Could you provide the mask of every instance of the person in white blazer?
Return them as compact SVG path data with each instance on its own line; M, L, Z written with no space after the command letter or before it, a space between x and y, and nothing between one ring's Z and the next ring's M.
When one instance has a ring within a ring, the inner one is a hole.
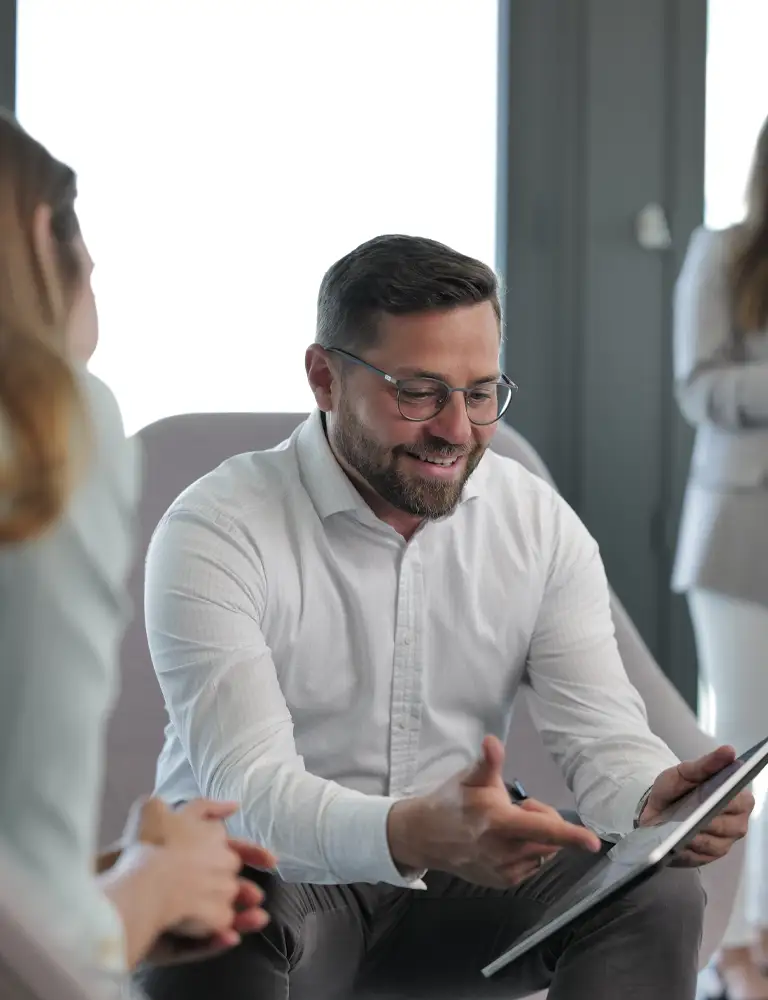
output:
M716 739L744 748L768 735L768 120L758 138L748 187L746 216L740 223L720 232L701 227L693 235L676 287L674 309L674 367L676 396L683 415L697 430L682 516L672 586L687 597L695 633L706 715ZM747 862L742 891L724 941L719 967L733 997L768 998L768 978L759 979L759 967L768 968L768 804L760 808L762 789L758 785L757 806L747 843Z

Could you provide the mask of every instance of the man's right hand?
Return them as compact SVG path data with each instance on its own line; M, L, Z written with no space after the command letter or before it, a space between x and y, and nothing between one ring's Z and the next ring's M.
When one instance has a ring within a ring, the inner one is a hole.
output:
M566 845L596 852L601 848L600 839L586 828L566 822L555 809L531 799L517 805L512 802L503 779L504 747L496 737L487 736L483 742L482 756L474 766L456 775L431 794L399 801L390 809L387 832L392 857L401 869L416 871L431 869L449 872L477 885L502 888L516 885L536 871L542 862Z

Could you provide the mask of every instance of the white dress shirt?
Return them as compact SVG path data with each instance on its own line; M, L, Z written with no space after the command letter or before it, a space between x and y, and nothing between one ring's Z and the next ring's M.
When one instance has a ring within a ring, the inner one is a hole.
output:
M596 543L558 493L513 461L487 452L450 517L424 523L408 542L374 515L335 460L317 412L277 449L234 457L187 489L163 518L150 545L147 564L146 617L149 645L170 716L158 769L157 793L174 802L202 795L243 803L231 829L274 850L285 880L332 883L364 881L414 886L414 880L400 875L390 856L386 835L387 812L396 799L430 790L477 757L484 734L507 737L513 699L522 682L531 684L530 706L537 728L574 791L584 822L607 838L630 830L638 801L660 771L677 760L649 729L641 699L626 677L614 639L607 586Z

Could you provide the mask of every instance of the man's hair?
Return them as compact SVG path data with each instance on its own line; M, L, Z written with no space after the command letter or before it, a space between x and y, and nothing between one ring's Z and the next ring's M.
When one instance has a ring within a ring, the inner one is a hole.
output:
M501 311L498 282L493 270L481 262L430 239L401 235L382 235L362 244L332 265L322 280L318 296L316 342L326 348L338 348L354 351L373 346L378 338L378 319L382 314L403 315L486 302L491 303L501 326Z

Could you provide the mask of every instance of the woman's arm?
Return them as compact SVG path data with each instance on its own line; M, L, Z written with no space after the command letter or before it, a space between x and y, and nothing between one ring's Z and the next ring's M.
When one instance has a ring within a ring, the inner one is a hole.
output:
M709 423L734 431L745 428L768 426L768 362L740 362L733 357L734 333L728 272L730 234L701 229L694 232L675 290L674 305L674 362L676 397L684 417L693 425Z

